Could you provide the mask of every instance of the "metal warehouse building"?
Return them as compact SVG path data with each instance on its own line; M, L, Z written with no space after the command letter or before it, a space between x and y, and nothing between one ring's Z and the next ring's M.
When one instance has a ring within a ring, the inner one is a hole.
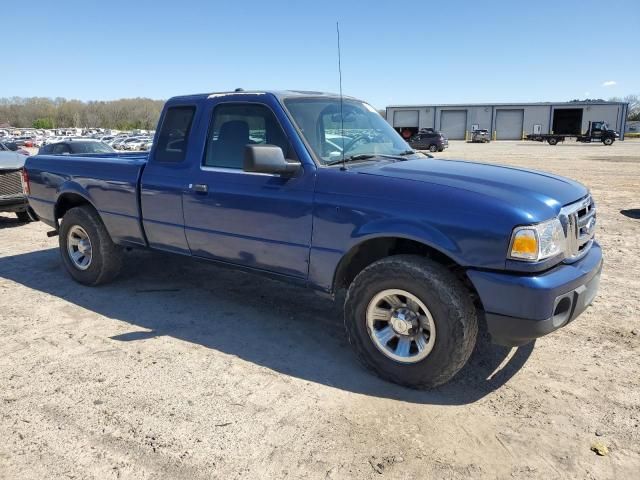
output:
M623 140L628 104L615 102L545 102L538 103L504 104L505 103L481 104L415 105L390 106L386 108L386 120L406 138L424 128L433 128L442 132L450 139L464 140L475 129L488 129L495 140L521 140L526 134L543 133L552 133L573 135L586 132L589 121L606 121L609 127L619 132Z

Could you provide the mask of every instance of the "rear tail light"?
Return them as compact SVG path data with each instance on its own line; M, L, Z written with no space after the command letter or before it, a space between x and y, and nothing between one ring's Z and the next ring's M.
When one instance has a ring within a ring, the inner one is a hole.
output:
M21 171L22 181L23 192L27 195L31 195L30 187L30 183L28 173L24 167Z

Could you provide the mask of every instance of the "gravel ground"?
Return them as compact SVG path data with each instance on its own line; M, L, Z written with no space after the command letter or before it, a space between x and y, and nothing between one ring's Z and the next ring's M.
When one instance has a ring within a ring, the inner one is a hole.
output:
M330 301L291 286L185 259L147 252L129 253L123 275L111 285L92 289L74 284L62 269L54 239L46 238L43 223L23 225L8 216L0 217L0 433L0 479L94 478L172 479L237 478L636 478L640 469L640 307L640 256L636 249L640 232L640 142L626 141L611 146L566 144L553 147L537 143L509 142L475 145L456 142L440 157L473 159L548 170L577 179L590 186L599 206L599 238L606 256L600 293L592 307L570 326L530 345L512 350L481 343L468 366L449 384L431 392L410 391L379 380L360 368L344 337L340 309ZM600 457L590 449L598 441L608 448L608 454Z

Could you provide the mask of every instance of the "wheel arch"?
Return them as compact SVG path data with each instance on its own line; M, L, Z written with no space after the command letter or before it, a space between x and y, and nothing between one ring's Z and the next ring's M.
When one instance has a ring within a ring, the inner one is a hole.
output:
M80 206L87 205L94 209L96 212L98 211L88 195L81 189L72 185L68 185L65 189L61 190L58 194L54 208L54 220L59 228L59 219L63 217L66 212L72 208Z
M340 289L347 288L359 273L374 262L390 256L404 254L412 254L429 258L444 266L453 273L467 288L473 296L474 303L482 309L482 305L477 291L467 275L465 267L448 252L443 251L423 240L401 235L380 235L367 238L351 247L339 262L335 270L332 287L334 293Z

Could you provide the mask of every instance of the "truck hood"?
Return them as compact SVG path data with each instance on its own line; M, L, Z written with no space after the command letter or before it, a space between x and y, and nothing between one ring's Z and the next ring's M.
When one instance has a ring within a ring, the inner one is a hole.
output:
M24 167L25 161L27 157L23 155L10 151L2 151L0 154L0 170L13 170L18 169Z
M469 191L504 202L537 211L552 209L557 213L562 206L574 202L587 195L588 191L585 186L567 178L543 172L498 165L487 164L456 160L414 159L401 162L369 164L358 169L360 173L427 183Z

